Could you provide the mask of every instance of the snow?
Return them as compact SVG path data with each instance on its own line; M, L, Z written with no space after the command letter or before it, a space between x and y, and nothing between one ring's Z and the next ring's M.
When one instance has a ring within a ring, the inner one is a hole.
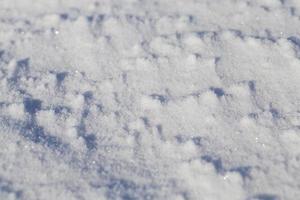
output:
M84 200L113 199L248 200L295 200L300 194L300 94L299 90L300 80L300 3L295 0L222 0L163 0L159 1L145 0L76 0L0 0L0 199L23 200L48 200L57 199Z

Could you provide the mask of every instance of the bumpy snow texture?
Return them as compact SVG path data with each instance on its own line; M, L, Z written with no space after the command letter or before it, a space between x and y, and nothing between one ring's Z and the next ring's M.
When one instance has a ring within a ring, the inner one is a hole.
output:
M300 0L99 0L0 0L0 200L93 200L116 199L131 200L135 199L182 200L294 200L300 198L300 13Z

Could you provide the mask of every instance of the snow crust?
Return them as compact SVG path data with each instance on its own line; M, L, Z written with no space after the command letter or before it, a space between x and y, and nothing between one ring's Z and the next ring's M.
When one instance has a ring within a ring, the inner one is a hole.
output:
M0 200L51 200L55 199L82 200L116 199L225 200L296 200L300 195L300 25L300 0L163 0L159 1L145 0L76 0L0 0Z

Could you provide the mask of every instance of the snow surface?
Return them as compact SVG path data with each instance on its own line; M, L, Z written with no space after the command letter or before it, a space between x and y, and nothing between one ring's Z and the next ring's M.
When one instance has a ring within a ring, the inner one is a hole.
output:
M300 198L300 6L300 0L104 0L96 1L82 0L0 0L0 200L91 200L114 199L227 200L295 200Z

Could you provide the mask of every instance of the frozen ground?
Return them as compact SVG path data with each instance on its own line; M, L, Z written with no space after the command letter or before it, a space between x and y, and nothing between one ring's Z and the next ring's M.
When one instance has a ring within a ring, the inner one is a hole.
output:
M0 0L0 200L93 200L112 199L227 200L297 200L300 196L300 1L296 0L139 0L101 0L97 2L89 0Z

